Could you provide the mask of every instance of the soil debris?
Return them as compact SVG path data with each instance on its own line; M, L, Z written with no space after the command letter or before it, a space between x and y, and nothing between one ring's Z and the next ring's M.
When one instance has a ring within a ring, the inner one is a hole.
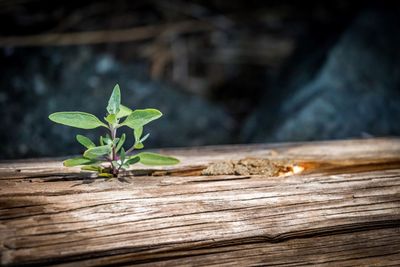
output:
M205 169L202 171L202 175L256 175L277 176L284 175L289 173L293 173L293 165L288 162L282 162L272 161L267 159L253 158L243 158L245 159L224 161L212 163Z

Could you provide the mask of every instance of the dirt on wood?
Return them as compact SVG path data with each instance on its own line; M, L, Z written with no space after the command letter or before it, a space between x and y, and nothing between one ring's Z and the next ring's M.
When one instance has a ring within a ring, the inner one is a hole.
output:
M203 175L258 175L277 176L282 175L293 172L293 163L287 162L283 162L272 161L268 159L256 158L243 158L245 159L223 161L212 163L205 169L200 173Z

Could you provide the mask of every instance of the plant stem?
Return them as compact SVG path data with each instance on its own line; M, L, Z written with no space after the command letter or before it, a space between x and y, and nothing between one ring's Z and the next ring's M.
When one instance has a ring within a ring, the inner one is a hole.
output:
M127 155L134 150L134 145L125 152L126 154Z
M110 129L112 144L112 148L111 163L111 168L113 176L116 177L118 176L119 169L116 168L112 162L116 160L116 148L114 142L114 141L116 137L117 129L110 125Z

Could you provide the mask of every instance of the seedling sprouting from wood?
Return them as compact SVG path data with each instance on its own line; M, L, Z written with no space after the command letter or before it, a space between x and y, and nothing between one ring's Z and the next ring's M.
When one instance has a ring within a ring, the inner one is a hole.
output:
M143 126L152 121L161 117L162 113L156 109L142 109L132 110L125 106L121 105L121 97L119 85L117 83L112 93L107 106L107 115L103 122L94 115L83 112L57 112L49 115L49 119L57 123L73 127L84 129L91 129L103 127L108 129L109 134L100 137L98 146L88 138L82 135L76 135L77 141L84 146L86 150L81 157L69 159L63 162L64 166L70 167L83 165L80 169L85 170L98 172L98 175L104 177L117 177L121 170L125 170L131 165L139 162L145 165L173 165L179 163L177 159L172 157L148 152L143 152L132 155L132 151L144 148L143 142L149 137L149 133L143 136ZM126 135L117 136L117 129L124 126L133 129L134 143L127 151L123 146L126 140Z

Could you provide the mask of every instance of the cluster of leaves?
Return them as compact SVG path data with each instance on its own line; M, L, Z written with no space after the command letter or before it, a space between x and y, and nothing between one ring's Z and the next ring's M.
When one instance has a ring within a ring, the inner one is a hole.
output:
M76 138L79 143L83 145L86 149L82 157L74 158L64 161L64 166L69 167L83 165L82 170L97 171L99 176L108 177L117 177L121 170L125 170L131 165L139 162L145 165L171 165L179 163L177 159L172 157L148 152L143 152L131 155L134 150L138 150L144 147L143 142L149 137L149 133L143 136L143 126L154 120L159 118L163 115L159 110L153 109L142 109L132 110L125 106L121 105L121 95L118 83L114 89L108 102L107 109L107 114L103 122L94 115L89 113L81 112L57 112L48 116L50 120L57 123L73 127L84 129L92 129L100 127L108 128L109 134L100 137L98 146L90 139L82 135L77 135ZM124 126L133 129L134 143L127 151L123 147L126 140L126 135L124 134L117 138L117 129Z

